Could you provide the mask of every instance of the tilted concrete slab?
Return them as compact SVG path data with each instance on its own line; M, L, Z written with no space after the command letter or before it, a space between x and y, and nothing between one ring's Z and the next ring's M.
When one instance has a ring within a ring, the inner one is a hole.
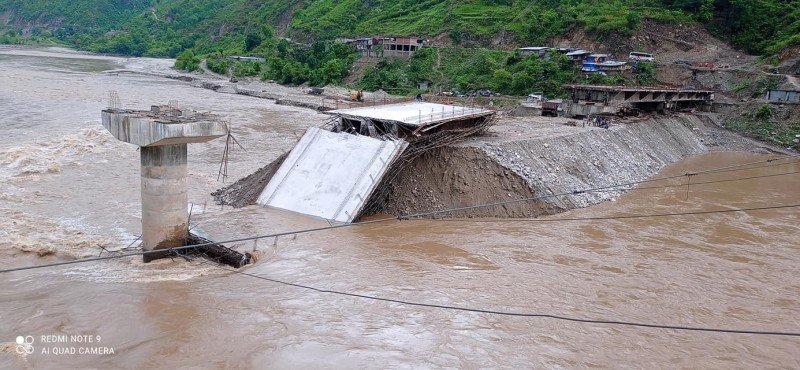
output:
M258 204L287 210L341 222L352 222L358 214L391 165L407 147L408 143L402 140L390 141L343 133L335 133L313 127L308 129L286 159L258 198Z

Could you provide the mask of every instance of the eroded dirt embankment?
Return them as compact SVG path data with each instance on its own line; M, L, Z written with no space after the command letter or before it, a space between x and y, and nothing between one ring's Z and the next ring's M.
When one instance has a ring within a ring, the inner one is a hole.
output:
M646 180L666 165L677 161L686 156L706 152L709 148L702 138L702 119L691 115L681 115L613 126L608 130L570 127L557 135L529 135L517 139L503 135L473 138L463 143L430 151L405 164L385 191L375 193L369 203L374 204L365 215L380 213L405 215L527 198L542 197L531 201L514 202L488 207L466 209L440 215L444 217L532 217L586 206L613 198L625 191L625 187L593 192L573 192ZM218 202L235 206L253 204L278 164L274 163L214 194ZM555 197L548 197L553 194L568 194ZM713 149L722 149L714 144Z
M482 148L465 146L450 146L432 150L416 158L402 169L383 194L377 192L369 202L378 205L367 210L366 215L378 213L398 215L407 215L460 207L464 207L500 201L535 197L539 192L529 186L523 178L488 155ZM472 208L443 214L444 217L527 217L555 213L560 210L545 202L533 200L534 201L512 203L490 207Z
M281 155L270 163L247 176L224 188L219 189L211 194L214 197L217 204L229 205L237 208L255 204L260 194L272 178L288 155L288 152Z
M382 209L372 211L393 214L409 214L536 197L541 199L459 211L445 215L452 217L531 217L591 205L617 196L626 188L618 188L608 191L570 194L578 191L641 181L650 177L663 167L688 155L703 153L707 148L692 129L703 123L695 116L680 116L622 125L609 129L576 130L566 135L516 140L476 140L431 152L416 159L403 170L393 183ZM568 193L569 195L554 197L548 195Z

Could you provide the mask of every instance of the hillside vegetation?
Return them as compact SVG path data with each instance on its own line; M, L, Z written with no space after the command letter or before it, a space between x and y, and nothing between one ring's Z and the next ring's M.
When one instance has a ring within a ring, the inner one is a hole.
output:
M768 86L777 87L778 77L755 70L760 65L783 64L781 73L790 74L800 70L800 61L782 62L800 46L800 0L391 0L0 0L0 43L54 43L102 53L177 58L175 68L191 71L200 70L202 59L211 71L234 76L255 76L285 84L310 85L342 84L348 76L352 87L416 95L418 83L428 82L430 92L489 90L507 95L524 95L541 90L547 97L565 97L564 83L646 85L694 86L698 77L707 87L726 91L736 100L762 96L767 86L752 81L775 80ZM585 47L622 56L633 50L658 51L660 64L634 63L631 72L584 75L557 52L548 58L522 57L517 47L558 44ZM761 139L788 145L800 127L797 110L750 104L730 117L727 127ZM336 37L356 38L370 36L416 36L431 40L438 47L420 49L409 59L378 58L357 63L358 53L350 46L333 42ZM707 34L706 30L739 49L762 57L762 61L750 64L750 71L712 72L696 76L677 61L721 62L750 60ZM265 63L227 60L230 55L258 56L265 59Z
M485 89L489 89L502 94L521 96L538 90L550 97L565 97L564 84L577 83L604 84L631 84L648 85L653 83L654 67L649 63L638 63L632 73L626 76L616 73L606 76L598 74L584 75L563 55L554 55L548 58L539 58L535 56L522 57L517 51L492 50L480 48L474 49L456 47L422 48L409 61L388 59L382 61L373 69L368 71L357 86L369 90L381 89L404 94L417 93L417 82L428 81L433 90L456 90L462 92Z
M8 21L0 26L0 42L20 42L20 36L42 40L53 39L83 49L120 54L175 57L184 49L192 48L197 53L220 52L244 52L247 38L252 41L263 36L262 28L266 26L276 30L278 35L306 42L367 35L417 35L431 38L440 35L449 35L452 42L488 45L487 41L499 37L505 45L539 44L579 26L599 36L611 32L632 32L643 18L672 22L700 22L737 47L755 54L771 54L800 43L800 0L614 0L602 1L580 0L418 0L227 0L0 0L0 12Z

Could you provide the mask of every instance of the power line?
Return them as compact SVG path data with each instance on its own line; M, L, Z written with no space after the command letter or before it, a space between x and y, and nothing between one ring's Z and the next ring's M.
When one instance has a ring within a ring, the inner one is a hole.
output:
M67 261L54 262L46 264L27 266L0 270L0 273L4 273L43 268L98 261L157 253L173 253L216 244L225 244L283 236L310 233L335 229L369 224L394 220L401 220L431 216L454 212L530 201L569 195L576 195L584 193L608 191L616 188L632 186L637 184L715 172L721 172L733 169L755 164L761 164L779 160L774 158L772 159L710 169L696 172L650 179L619 184L561 193L522 198L490 203L425 212L411 214L359 222L313 228L256 236L247 237L223 241L163 249L141 251ZM650 189L672 187L677 185L666 185L657 187L650 187ZM703 184L736 180L734 179L705 182ZM748 179L771 176L773 175L760 176L744 178Z
M791 158L775 158L766 160L762 163L768 163L760 166L755 166L749 167L750 164L759 164L759 162L752 163L744 165L745 166L739 165L725 167L721 167L717 169L714 169L702 171L700 172L704 174L713 173L729 172L734 171L748 170L767 167L774 167L778 166L791 165L800 163L800 161L790 157ZM790 162L774 164L769 163L782 160L793 160Z
M119 258L152 254L156 253L171 254L196 248L201 247L219 244L224 244L290 235L307 233L361 225L392 220L396 220L396 217L366 221L357 223L335 225L294 231L234 239L223 241L197 244L186 246L163 249L149 250L119 254L101 257L94 257L68 261L64 261L0 270L0 273L28 270L49 267L107 260Z
M635 184L665 180L684 177L715 173L739 171L748 170L758 168L781 166L800 163L800 161L790 157L791 158L773 158L765 160L756 161L740 164L720 167L698 171L688 172L681 174L652 178L645 180L635 182L630 184ZM791 162L786 163L770 164L770 163L782 160L794 160ZM762 166L758 166L750 167L756 164L763 164Z
M732 165L719 167L693 172L690 174L701 174L719 172L726 172L730 170L736 170L740 169L744 170L759 167L747 167L755 164L770 163L777 161L795 159L790 156L787 158L772 158L764 160L754 161L741 164ZM788 163L797 163L797 161L793 162ZM783 164L776 164L779 165L785 165ZM769 167L768 165L763 167Z
M498 220L492 219L435 219L432 221L445 222L552 222L575 221L617 220L628 219L666 217L693 215L718 214L726 213L781 209L792 208L799 208L800 204L795 204L791 205L769 206L762 207L746 208L720 210L706 211L697 211L670 213L652 214L626 215L570 218L553 218L549 219L533 218L518 218Z
M76 260L55 262L46 264L27 266L0 270L0 273L4 273L74 264L107 260L155 253L172 254L182 251L215 244L224 244L261 239L322 231L401 219L416 218L415 214L410 216L385 218L354 223L336 225L257 236L241 238L209 243L204 243L180 247L125 253L100 257L85 258ZM635 218L658 217L739 212L762 210L792 208L800 207L800 203L793 205L786 205L707 211L695 211L691 212L644 215L635 215L604 217L545 219L507 219L502 221L488 220L467 220L471 222L515 222L519 221L538 222L572 221L589 220L630 219ZM466 220L436 220L440 221L459 221L463 222Z
M685 174L681 175L676 175L641 181L636 181L620 184L599 187L562 193L513 199L508 200L482 204L451 208L449 209L423 212L397 217L401 219L416 218L432 216L446 213L504 205L569 195L575 195L587 193L612 191L611 190L628 187L642 183L672 179L687 176L694 176L697 174ZM669 185L655 186L643 188L627 189L625 190L636 190L666 188L680 186L686 186L686 184L681 184L677 185L671 184ZM742 180L776 176L789 174L800 173L800 171L775 175L765 175L742 178ZM708 184L733 181L737 181L734 179L708 181L700 184Z
M769 331L683 326L600 319L591 319L544 313L530 313L492 310L408 301L318 288L297 283L293 283L214 265L223 270L275 283L318 292L386 302L412 306L453 310L494 315L536 318L543 318L571 322L659 329L736 334L800 337L800 333L794 332ZM800 204L793 205L772 206L736 209L645 215L632 215L624 216L542 220L538 221L556 221L613 219L620 219L721 213L800 207ZM152 253L168 253L184 249L195 248L204 244L161 250L148 251L62 262L4 270L0 270L1 273L77 263L82 263ZM396 218L386 218L351 224L346 224L254 237L226 241L220 243L226 243L287 235L331 229L392 220ZM537 221L529 219L520 221Z
M783 176L789 175L796 174L800 173L800 171L793 171L784 173L763 175L747 177L728 179L717 180L702 182L693 182L690 184L675 184L659 186L642 187L630 189L631 190L641 190L654 189L674 187L682 187L690 185L692 186L699 185L721 183L728 182L741 181L753 179L765 178Z
M223 270L275 283L313 291L320 293L332 294L356 298L395 303L410 306L433 308L494 315L549 319L581 323L635 327L646 328L719 333L800 337L800 332L791 332L756 330L717 328L672 325L634 322L617 320L591 319L544 313L534 313L516 312L474 308L417 302L359 294L318 288L301 284L288 282L251 273L231 269L217 265L213 265Z

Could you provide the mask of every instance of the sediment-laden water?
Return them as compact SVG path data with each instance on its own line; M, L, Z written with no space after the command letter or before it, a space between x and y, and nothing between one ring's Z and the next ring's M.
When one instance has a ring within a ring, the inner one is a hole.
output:
M139 257L0 274L0 368L662 368L800 368L800 338L682 331L567 322L544 318L506 316L406 305L313 291L229 272L202 261L162 260L144 266ZM548 222L492 219L395 221L233 244L238 249L258 248L267 251L258 264L243 271L273 279L325 289L400 300L492 310L701 327L800 332L799 220L797 207L757 211L665 217ZM0 49L0 269L85 257L126 249L140 233L139 155L134 146L115 141L100 125L100 112L107 104L109 90L118 91L123 107L142 108L173 101L186 108L216 112L232 123L234 134L247 150L234 150L228 168L231 181L249 174L289 149L307 126L322 124L326 117L308 110L274 105L271 101L195 88L183 82L123 71L157 72L169 66L169 61L88 56L64 50ZM656 214L800 204L800 174L800 164L784 160L739 170L693 176L689 187L659 187L684 182L686 178L650 183L613 201L548 218L578 218L641 214ZM213 205L209 192L224 185L217 181L224 141L189 145L189 170L193 222L219 240L323 226L328 222L255 206L238 209ZM689 158L661 170L658 177L764 160L772 156L748 153L713 153ZM15 343L17 336L32 337L30 346ZM92 336L95 342L80 341L79 336Z

